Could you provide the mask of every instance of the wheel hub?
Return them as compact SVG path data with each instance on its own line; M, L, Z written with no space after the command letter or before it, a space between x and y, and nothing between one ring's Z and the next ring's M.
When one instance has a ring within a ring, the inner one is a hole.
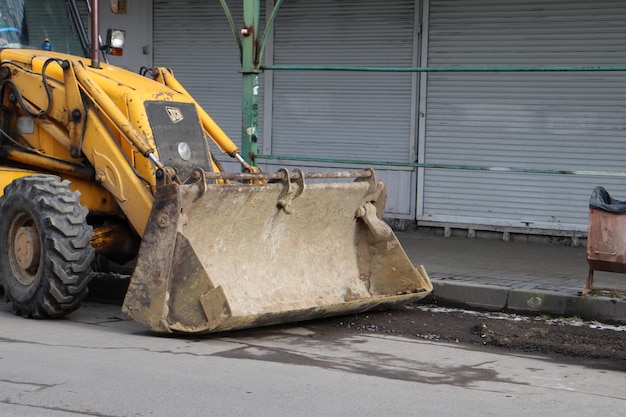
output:
M12 256L12 264L16 279L23 285L29 285L33 283L40 265L41 248L41 244L37 228L27 214L16 217L11 227L12 233L12 250L9 252Z
M39 253L38 243L39 239L36 231L34 227L20 227L16 234L14 249L17 262L20 267L32 273L33 267L36 271L39 261Z

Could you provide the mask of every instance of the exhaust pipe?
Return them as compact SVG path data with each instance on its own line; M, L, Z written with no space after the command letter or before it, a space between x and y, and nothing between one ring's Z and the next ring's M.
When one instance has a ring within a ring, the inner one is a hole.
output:
M98 69L100 68L100 60L99 56L100 52L99 43L99 9L98 0L92 0L91 21L91 67Z

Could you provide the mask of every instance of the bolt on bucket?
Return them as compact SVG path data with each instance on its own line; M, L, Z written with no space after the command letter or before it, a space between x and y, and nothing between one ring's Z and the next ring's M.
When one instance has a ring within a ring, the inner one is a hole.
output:
M281 171L274 174L261 174L270 181L265 184L210 184L203 178L192 184L163 186L158 190L123 307L125 314L150 329L159 332L205 333L261 326L358 312L422 299L432 291L432 285L423 267L414 268L391 229L381 219L386 195L384 184L376 180L372 170L355 173L310 173ZM207 174L208 179L252 179L259 174ZM313 183L314 178L323 178L326 182ZM347 177L356 179L352 181L340 180Z

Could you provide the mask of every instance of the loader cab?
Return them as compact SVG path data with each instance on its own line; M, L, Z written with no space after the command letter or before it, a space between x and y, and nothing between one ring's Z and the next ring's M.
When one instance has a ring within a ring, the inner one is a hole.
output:
M5 0L0 5L0 48L18 48L46 50L87 57L89 52L87 38L81 18L82 11L79 2L64 0Z

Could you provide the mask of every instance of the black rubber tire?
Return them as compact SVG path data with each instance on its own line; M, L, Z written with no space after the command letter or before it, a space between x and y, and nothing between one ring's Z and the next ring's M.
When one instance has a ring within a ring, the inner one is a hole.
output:
M14 313L28 318L54 318L63 316L77 309L88 292L88 286L92 273L91 263L94 257L94 250L90 244L92 229L86 222L88 209L80 205L80 193L71 190L69 181L50 175L34 175L16 179L6 187L0 201L0 285L8 302L12 303Z

